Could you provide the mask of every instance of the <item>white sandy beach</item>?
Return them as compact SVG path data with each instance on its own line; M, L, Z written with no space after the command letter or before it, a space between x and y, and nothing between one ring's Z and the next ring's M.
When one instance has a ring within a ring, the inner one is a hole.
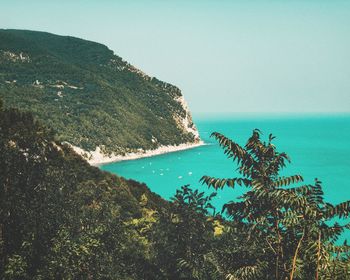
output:
M127 155L117 155L113 154L110 156L104 155L98 146L95 151L88 152L78 147L72 145L66 142L68 144L73 148L75 152L79 154L89 162L92 166L97 166L109 163L123 161L128 160L132 160L159 155L174 152L195 148L206 144L202 140L197 143L184 143L179 145L173 146L161 146L156 149L136 152L130 153L125 154ZM88 159L87 160L86 155L88 155Z

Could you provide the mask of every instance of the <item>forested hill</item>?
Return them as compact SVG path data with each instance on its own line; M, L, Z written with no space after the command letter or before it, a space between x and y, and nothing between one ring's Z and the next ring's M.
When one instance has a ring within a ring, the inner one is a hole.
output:
M350 200L333 205L325 201L321 183L317 179L313 185L302 183L303 179L300 175L280 177L279 172L289 161L287 154L278 152L271 142L274 138L271 134L267 143L261 137L259 130L255 130L243 148L220 133L212 133L234 165L238 162L238 169L242 177L228 179L203 176L202 180L210 189L235 188L243 187L245 191L238 200L234 198L225 204L220 215L211 204L215 193L206 196L203 192L184 186L177 190L171 201L165 201L151 191L144 185L112 175L88 164L67 145L57 142L53 133L36 121L30 113L24 113L14 109L3 109L0 101L0 279L11 280L77 279L160 280L281 280L329 279L340 280L350 279L350 246L345 242L341 246L337 241L342 233L349 228Z
M46 125L54 129L60 141L66 141L87 151L93 151L99 146L104 154L114 153L121 154L142 149L154 149L162 145L175 145L183 143L199 141L199 136L181 92L177 87L150 77L123 60L102 44L67 36L60 36L43 32L16 30L0 30L0 96L7 107L17 107L25 111L29 111Z

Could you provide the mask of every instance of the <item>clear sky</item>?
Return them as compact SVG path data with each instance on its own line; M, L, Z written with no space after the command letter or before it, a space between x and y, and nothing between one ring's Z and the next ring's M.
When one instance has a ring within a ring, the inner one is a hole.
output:
M324 0L303 0L199 1L184 0L168 1L132 1L82 0L38 1L0 0L0 28L28 29L46 31L62 35L70 35L104 43L117 54L150 75L174 84L180 87L194 114L222 112L226 113L245 112L350 112L350 1Z

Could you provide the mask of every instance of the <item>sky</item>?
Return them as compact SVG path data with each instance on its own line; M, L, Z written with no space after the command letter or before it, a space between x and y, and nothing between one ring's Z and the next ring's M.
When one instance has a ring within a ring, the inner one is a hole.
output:
M0 28L10 28L46 31L62 35L68 35L99 42L105 44L121 57L150 75L178 86L182 91L194 115L198 114L265 113L333 113L342 112L350 113L350 1L330 0L266 0L234 1L180 0L174 1L160 0L138 1L79 0L39 1L0 0Z

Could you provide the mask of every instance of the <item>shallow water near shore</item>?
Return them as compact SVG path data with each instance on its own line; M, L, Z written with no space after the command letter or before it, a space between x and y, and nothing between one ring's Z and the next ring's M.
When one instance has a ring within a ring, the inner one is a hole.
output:
M350 199L350 115L314 115L295 117L297 116L240 116L210 119L197 119L196 123L202 138L207 145L187 150L142 159L113 163L101 166L101 169L129 178L146 183L152 191L167 199L171 198L175 193L176 189L185 184L190 184L192 188L196 188L207 193L214 191L199 183L200 178L204 175L223 177L236 177L236 164L226 157L214 139L210 138L210 134L215 131L222 133L241 145L245 144L253 129L258 128L263 132L263 137L267 138L270 132L277 137L274 142L280 152L284 151L290 156L292 163L285 168L282 175L290 175L299 174L303 176L306 184L313 184L315 177L322 181L326 200L335 204ZM236 199L241 193L247 190L243 187L238 187L234 189L226 188L219 192L213 203L217 210L221 210L222 205L226 202ZM345 235L349 238L350 234Z

